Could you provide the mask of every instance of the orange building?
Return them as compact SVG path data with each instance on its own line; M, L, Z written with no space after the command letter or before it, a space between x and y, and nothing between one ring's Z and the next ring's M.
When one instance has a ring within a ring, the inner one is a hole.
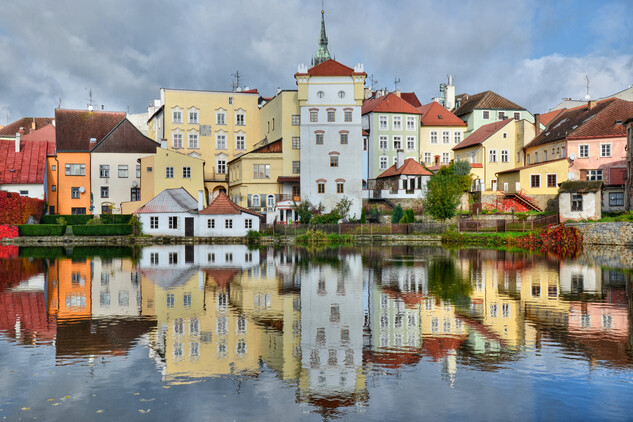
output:
M49 269L48 292L48 315L56 315L58 319L78 319L91 318L91 285L92 279L91 260L80 261L76 261L69 259L60 259L52 262Z

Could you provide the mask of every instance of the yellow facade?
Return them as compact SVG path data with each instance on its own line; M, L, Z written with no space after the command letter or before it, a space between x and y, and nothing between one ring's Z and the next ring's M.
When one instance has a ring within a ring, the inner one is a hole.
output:
M297 91L284 91L280 92L261 108L261 124L260 139L266 139L268 143L282 139L283 157L282 171L281 175L286 176L298 176L298 173L293 173L292 161L300 161L299 136L300 138L300 111Z
M558 195L558 184L567 180L567 175L569 171L569 165L567 159L560 159L523 167L512 172L504 173L499 175L499 189L503 189L507 182L508 193L515 193L521 191L528 195Z
M466 126L427 126L421 125L419 134L420 144L418 161L423 162L427 167L442 164L447 164L456 157L452 149L455 145L455 132L459 132L458 139L463 140L465 136ZM449 137L449 143L443 143L443 133L448 131ZM437 139L437 141L432 143L432 131L434 135L433 139Z
M210 193L228 189L227 176L227 163L240 154L252 150L254 145L260 141L260 112L258 106L258 94L256 90L240 92L204 91L161 89L161 102L164 108L153 115L148 123L149 127L149 137L158 141L165 140L168 149L181 151L185 154L197 154L205 161L204 182L206 188Z
M229 197L237 204L243 207L249 208L259 211L266 208L268 195L274 195L276 204L278 196L276 196L281 194L282 185L278 182L278 177L283 176L283 169L285 160L282 153L263 153L253 152L240 157L236 160L230 163L229 168L230 179L229 182ZM264 165L268 171L268 177L260 178L261 172L255 170L257 166ZM253 201L254 194L258 196L258 202Z

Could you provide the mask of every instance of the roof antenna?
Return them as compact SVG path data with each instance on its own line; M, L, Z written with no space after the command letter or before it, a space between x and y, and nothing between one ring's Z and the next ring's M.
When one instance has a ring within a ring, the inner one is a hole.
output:
M240 80L242 75L240 75L239 70L232 74L230 75L233 76L232 87L232 91L236 92L235 91L240 87Z
M400 78L395 77L393 83L394 81L394 91L398 91L398 85L400 82L401 81Z
M590 82L587 74L586 77L586 93L585 100L588 101L589 101L591 97L590 98L589 92Z
M371 85L370 89L373 90L375 85L379 82L378 81L377 79L374 79L374 75L372 74L369 79L370 83L371 81Z

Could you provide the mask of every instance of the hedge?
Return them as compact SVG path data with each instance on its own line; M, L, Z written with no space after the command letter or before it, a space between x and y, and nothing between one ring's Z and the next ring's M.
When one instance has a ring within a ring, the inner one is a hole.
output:
M18 225L20 236L61 236L64 234L66 226L65 225L49 224L33 224L29 225Z
M65 220L68 225L82 225L86 223L93 218L93 215L45 215L41 217L40 224L57 224L57 220L61 217Z
M100 217L101 221L105 224L127 224L129 223L132 216L132 214L101 214Z
M132 234L132 225L126 224L104 224L100 225L73 225L72 228L73 234L77 236L107 236L128 235Z

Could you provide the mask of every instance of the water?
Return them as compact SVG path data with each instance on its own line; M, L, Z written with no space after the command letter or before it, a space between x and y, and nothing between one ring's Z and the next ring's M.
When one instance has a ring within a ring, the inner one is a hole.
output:
M632 299L630 274L584 264L584 260L554 261L530 254L476 249L452 250L430 247L370 247L312 250L295 248L250 250L245 246L152 246L139 251L127 249L24 250L8 249L0 263L0 417L9 420L265 420L278 421L339 419L346 420L632 420L633 368L630 306Z

